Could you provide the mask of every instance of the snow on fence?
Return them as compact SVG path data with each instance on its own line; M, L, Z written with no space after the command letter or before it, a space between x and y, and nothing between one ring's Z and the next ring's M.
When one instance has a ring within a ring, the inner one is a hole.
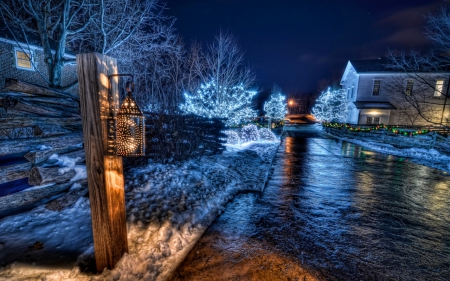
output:
M82 177L76 177L77 173L75 166L84 163L84 155L81 120L78 98L70 94L8 78L5 82L5 88L0 93L0 145L0 211L7 209L30 204L63 192L71 187L73 183L82 181ZM35 186L33 195L17 194L11 197L8 193ZM53 157L54 153L64 158L66 166L62 169L60 159ZM19 180L22 186L11 189ZM22 183L28 177L28 185ZM38 188L44 185L48 187Z
M447 135L447 131L440 127L426 126L393 126L394 130L398 130L396 133L386 128L380 128L373 130L374 126L356 126L357 130L353 127L339 126L323 126L324 131L331 135L343 138L355 139L360 140L386 143L398 147L415 147L431 149L436 149L445 153L450 153L450 138L445 135Z

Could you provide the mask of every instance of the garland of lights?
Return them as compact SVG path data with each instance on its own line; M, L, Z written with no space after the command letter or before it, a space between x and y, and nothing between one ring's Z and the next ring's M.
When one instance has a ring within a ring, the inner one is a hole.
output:
M421 135L426 134L432 131L431 129L425 129L413 131L409 130L402 130L400 129L396 126L389 126L382 124L381 124L366 128L362 128L358 126L352 126L348 124L342 123L329 123L325 122L321 124L325 127L340 129L345 129L356 132L369 132L383 129L391 132L397 135L410 136Z

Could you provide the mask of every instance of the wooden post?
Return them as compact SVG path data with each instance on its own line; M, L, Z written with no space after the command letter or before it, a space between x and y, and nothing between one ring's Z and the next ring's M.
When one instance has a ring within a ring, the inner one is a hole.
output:
M107 132L107 126L106 119L109 115L108 91L109 85L108 75L117 74L117 65L116 60L107 56L95 53L76 55L80 98L80 106L83 125L84 146L86 154L86 163L91 210L96 267L98 272L102 272L105 267L112 269L128 249L127 237L122 156L106 156ZM118 102L117 77L111 81L114 110L118 110Z

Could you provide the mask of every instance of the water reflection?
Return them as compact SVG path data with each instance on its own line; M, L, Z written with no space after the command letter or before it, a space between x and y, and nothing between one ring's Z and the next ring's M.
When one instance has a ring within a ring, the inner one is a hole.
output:
M260 269L258 260L261 255L268 259L279 260L280 256L287 258L289 262L298 265L294 271L306 272L322 280L447 280L450 275L450 193L448 177L437 170L406 161L400 158L368 151L355 145L330 139L287 137L281 147L275 162L272 176L261 198L254 194L241 195L228 205L226 211L208 231L193 251L200 251L186 260L180 271L195 268L195 272L202 272L203 276L213 276L206 273L225 271L232 273L244 269L236 265L242 260L256 259L254 264L245 263L245 273ZM279 268L269 266L264 269L273 278L264 280L288 280L275 274ZM226 256L220 264L211 265L204 261L213 256ZM192 279L175 279L180 280L197 280L194 274ZM227 280L218 277L209 280ZM209 251L202 252L207 246ZM236 247L239 243L239 255ZM234 247L230 253L228 247ZM296 275L291 272L290 278Z

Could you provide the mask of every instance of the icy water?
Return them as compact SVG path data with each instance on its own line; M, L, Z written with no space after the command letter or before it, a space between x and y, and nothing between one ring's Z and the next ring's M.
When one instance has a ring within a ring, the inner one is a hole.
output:
M441 171L417 164L405 159L364 150L360 146L312 135L285 138L274 161L272 175L263 194L241 194L229 203L225 211L207 231L175 273L172 280L444 280L450 280L450 177Z

